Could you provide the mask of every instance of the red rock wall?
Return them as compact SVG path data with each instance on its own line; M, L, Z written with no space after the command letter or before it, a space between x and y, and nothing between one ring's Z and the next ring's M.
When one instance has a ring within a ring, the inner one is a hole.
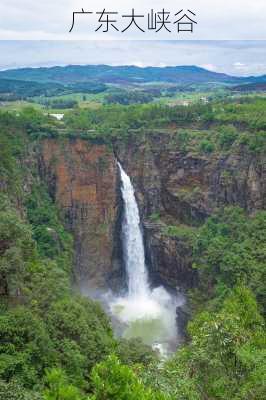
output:
M114 241L118 210L119 195L117 166L112 152L106 145L93 145L83 140L71 140L60 141L48 139L42 143L41 156L41 170L48 184L50 191L62 213L65 219L68 228L73 232L75 245L75 277L81 289L106 287L108 281L116 274L119 263L115 258L115 245Z

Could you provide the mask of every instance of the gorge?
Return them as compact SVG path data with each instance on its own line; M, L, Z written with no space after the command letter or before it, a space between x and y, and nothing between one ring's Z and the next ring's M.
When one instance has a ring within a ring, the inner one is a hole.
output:
M0 334L0 396L11 392L10 400L24 398L40 400L60 386L64 393L73 393L71 400L114 398L113 393L122 393L123 398L153 400L196 399L263 399L265 340L262 312L265 308L265 167L264 148L265 100L248 100L209 106L168 107L153 105L126 107L102 107L98 109L72 109L61 121L37 111L26 109L17 113L0 113Z
M182 233L178 235L169 235L166 227L175 225L186 228L196 228L219 207L234 205L243 207L250 215L265 207L265 186L263 156L250 153L243 148L236 148L228 154L216 154L204 155L197 153L182 151L177 143L173 143L173 135L158 131L138 138L115 142L112 148L103 144L95 144L81 139L67 140L46 139L41 142L38 156L41 179L47 183L50 194L58 206L68 228L74 233L75 280L80 288L90 283L91 287L104 288L108 286L115 289L123 286L125 271L123 265L123 250L120 242L122 213L123 208L120 187L120 178L116 158L120 161L130 177L134 187L143 229L147 266L153 284L163 284L174 288L178 287L185 290L194 286L197 280L196 272L192 267L191 249L189 242Z
M120 309L122 324L129 318L134 321L134 309L127 309L133 304L124 296L126 287L125 283L130 272L136 265L140 268L137 281L131 275L129 290L129 297L133 298L136 290L141 297L150 290L150 305L158 305L157 311L152 308L151 312L160 312L169 301L167 293L158 288L162 285L180 293L184 293L197 284L197 273L192 267L192 251L189 238L182 233L186 229L192 232L218 207L225 205L240 205L251 213L263 207L263 169L259 154L256 158L244 150L237 149L227 155L205 155L183 151L174 140L172 132L148 132L143 136L114 141L112 148L104 144L91 143L82 139L66 140L45 139L40 146L39 167L42 178L47 182L50 194L58 205L67 227L74 233L75 263L74 275L77 286L84 294L104 292L108 287L118 294L118 300L111 300L113 309ZM135 235L138 228L138 212L143 231L143 240L138 234L136 249L129 241L128 232L122 231L125 226L125 218L124 214L128 194L132 201L134 197L128 177L115 159L119 159L124 168L128 171L134 187L139 211L134 206L132 211L135 216ZM178 307L177 317L182 332L185 324L183 310ZM169 235L167 228L174 225L181 227L181 233L177 235ZM149 274L151 288L158 287L152 292L147 282L147 274ZM128 249L122 244L121 237L127 240ZM125 186L121 194L121 178ZM123 334L132 335L131 329ZM146 312L145 307L137 312ZM147 341L154 342L154 336ZM157 302L159 296L163 304ZM125 251L128 257L125 263ZM127 315L123 314L121 305ZM171 320L175 322L175 314Z

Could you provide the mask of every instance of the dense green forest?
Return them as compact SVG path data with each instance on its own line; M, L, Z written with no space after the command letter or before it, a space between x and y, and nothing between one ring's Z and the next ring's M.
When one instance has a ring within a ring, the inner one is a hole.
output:
M98 302L79 296L72 283L73 238L64 226L60 213L39 176L37 163L28 155L33 154L43 138L81 138L92 143L107 143L109 147L117 140L122 140L131 135L143 136L157 130L170 136L172 146L179 146L183 152L199 152L204 155L230 152L232 147L245 148L253 154L263 154L265 150L266 116L266 98L254 97L240 100L216 101L212 103L171 107L159 104L133 105L105 105L96 109L75 108L66 113L62 122L32 108L26 108L17 112L0 112L0 365L0 400L244 400L263 400L266 394L266 369L265 300L266 212L262 210L250 216L240 207L222 207L195 229L189 239L193 255L193 266L198 271L199 285L188 293L191 315L187 330L187 340L170 359L162 363L157 353L137 339L126 340L115 337L109 319ZM169 227L168 234L174 236L180 234L178 227Z
M30 99L37 96L48 97L70 94L75 93L97 93L104 92L107 88L105 84L92 82L88 81L83 83L76 83L64 85L59 83L52 83L46 82L46 83L31 81L20 80L6 79L0 79L0 101L11 101L25 99Z

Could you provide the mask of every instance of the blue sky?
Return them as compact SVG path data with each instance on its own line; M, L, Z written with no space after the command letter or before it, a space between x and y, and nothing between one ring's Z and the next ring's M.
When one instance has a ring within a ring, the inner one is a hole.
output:
M27 67L31 67L76 64L100 64L119 65L156 66L181 65L197 65L215 71L241 76L266 74L266 41L116 41L51 41L0 41L0 69Z

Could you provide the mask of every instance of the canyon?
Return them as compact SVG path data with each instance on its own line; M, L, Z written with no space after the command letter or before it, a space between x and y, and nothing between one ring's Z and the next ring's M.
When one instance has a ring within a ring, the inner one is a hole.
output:
M67 228L73 233L75 254L74 278L76 284L81 290L110 288L117 291L125 286L125 269L123 265L123 251L121 243L121 222L123 207L120 188L121 184L117 161L118 160L132 180L142 223L145 248L145 257L151 281L154 286L162 284L170 288L179 288L182 292L197 285L197 274L192 267L192 248L187 238L168 235L165 229L168 225L196 228L219 207L237 204L251 214L265 207L265 166L262 161L262 156L247 151L244 147L238 146L229 153L221 153L203 154L185 151L176 144L171 130L163 132L159 131L148 131L141 135L130 135L126 138L113 140L112 144L93 143L82 139L44 139L39 146L38 162L41 177L47 183L50 194L58 206Z

